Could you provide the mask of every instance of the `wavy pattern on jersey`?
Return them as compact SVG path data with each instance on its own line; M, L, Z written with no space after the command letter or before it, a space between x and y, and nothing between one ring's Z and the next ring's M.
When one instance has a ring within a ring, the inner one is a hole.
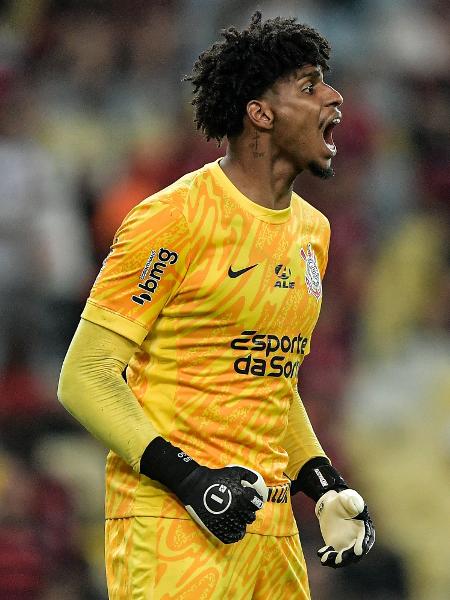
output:
M133 598L132 593L132 584L129 560L126 559L134 554L135 550L133 546L133 521L130 519L119 519L112 521L106 521L105 530L105 563L108 586L108 596L110 600L129 600Z
M230 198L223 197L223 191L210 176L198 177L196 193L191 195L186 207L186 218L191 227L193 243L192 255L197 258L200 267L191 274L189 282L193 305L200 298L216 299L213 313L215 317L214 328L205 336L205 331L211 327L210 312L189 324L178 338L179 387L175 398L180 424L177 432L172 434L173 441L190 450L213 467L235 460L261 467L264 475L272 485L282 481L273 477L275 472L282 476L285 456L273 449L273 444L282 434L286 425L286 412L291 400L292 388L285 379L264 379L265 395L273 398L272 403L261 404L261 380L252 376L230 379L230 363L234 362L229 350L229 334L220 342L216 334L221 327L228 332L230 320L241 321L240 329L254 329L281 334L290 330L297 311L309 316L302 324L310 332L317 320L319 304L303 292L274 289L274 265L288 262L294 235L300 231L299 222L293 219L286 228L256 219L250 219L243 209ZM258 267L240 280L224 281L229 264L247 265L258 263ZM196 439L193 447L191 433L199 422L205 423L205 436L203 440ZM215 348L211 349L208 339L216 338ZM193 360L192 347L200 360ZM298 256L297 268L303 267ZM310 226L311 236L316 234ZM271 249L268 261L267 248ZM308 304L312 304L312 310L308 310ZM271 463L264 469L266 461ZM183 361L184 352L187 360Z
M129 600L147 598L158 600L210 600L218 598L238 600L259 599L287 600L294 597L300 600L309 600L309 595L305 565L298 537L276 538L271 536L247 535L241 542L231 545L225 545L207 535L190 521L167 518L138 518L134 519L116 519L108 521L106 527L106 567L110 600ZM305 592L299 596L299 588Z
M159 433L206 465L217 467L238 462L260 471L269 485L281 485L286 482L287 455L282 445L299 364L310 350L310 338L319 314L321 301L309 293L305 281L305 263L299 251L311 244L323 276L326 265L329 235L328 221L319 212L297 196L293 196L291 209L280 222L279 213L254 214L250 201L239 196L231 184L227 187L217 162L189 175L135 208L119 230L113 249L93 289L90 300L99 309L117 315L116 331L128 337L127 319L139 323L147 334L127 371L128 383ZM160 515L168 494L160 485L137 475L115 455L109 455L107 476L107 515L117 517L138 514ZM166 267L151 301L141 306L131 301L151 251L162 247L178 253L177 263ZM261 515L253 527L262 532L282 530L286 534L295 531L294 519L278 505L259 512L271 515L271 523ZM242 340L245 331L251 331L269 341L282 340L306 339L301 354L293 342L287 351L267 351ZM252 265L257 265L234 279L228 276L228 269L240 270ZM278 265L290 276L280 279Z

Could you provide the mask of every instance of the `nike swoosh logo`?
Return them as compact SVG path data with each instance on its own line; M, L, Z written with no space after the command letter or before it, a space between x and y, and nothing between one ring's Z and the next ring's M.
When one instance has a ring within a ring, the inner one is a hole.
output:
M253 265L239 270L234 271L230 265L228 272L228 276L231 278L236 278L248 271L252 269L258 265L258 263L257 263Z

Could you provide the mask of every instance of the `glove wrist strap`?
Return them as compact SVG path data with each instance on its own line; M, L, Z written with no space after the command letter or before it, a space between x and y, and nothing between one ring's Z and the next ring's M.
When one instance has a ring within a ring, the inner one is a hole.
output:
M291 485L291 493L293 494L299 491L303 492L309 497L317 502L322 495L331 490L339 491L348 488L348 486L340 474L330 463L326 457L316 457L307 462L301 469L297 478Z
M179 448L174 446L163 438L158 436L149 443L142 456L140 462L140 472L150 478L160 482L176 494L179 486L199 465L195 460Z

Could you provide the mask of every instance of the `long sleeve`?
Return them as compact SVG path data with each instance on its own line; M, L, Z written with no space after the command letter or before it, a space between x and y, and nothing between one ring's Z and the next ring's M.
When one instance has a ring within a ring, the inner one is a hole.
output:
M138 401L122 377L122 373L138 346L132 341L102 326L81 319L64 361L59 381L58 398L68 411L87 429L107 447L112 449L138 472L141 456L150 441L158 435Z
M295 480L302 466L310 459L319 456L326 456L315 434L299 394L296 389L294 398L290 408L288 426L282 444L289 456L289 462L285 473L291 480Z

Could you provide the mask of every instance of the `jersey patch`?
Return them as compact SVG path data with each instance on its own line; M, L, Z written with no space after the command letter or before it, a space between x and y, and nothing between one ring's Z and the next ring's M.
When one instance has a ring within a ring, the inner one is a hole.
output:
M309 294L314 296L318 302L322 295L322 284L316 256L310 243L308 243L306 252L302 247L300 251L300 255L305 262L306 271L305 269L305 281Z
M279 336L272 334L262 334L255 330L246 330L241 332L242 337L234 338L231 342L231 349L245 353L234 361L234 371L239 375L246 375L280 377L292 378L296 377L308 343L308 338L299 334L293 337L287 335Z
M143 282L145 283L139 283L137 286L145 292L138 295L133 295L130 299L134 302L141 305L152 301L152 296L157 290L159 282L163 275L165 270L169 264L171 265L176 263L178 259L178 253L165 248L160 248L158 252L158 261L154 263L150 271L150 267L154 257L154 251L151 253L141 274L140 279L144 279L147 275L151 276Z
M275 268L275 274L279 280L275 281L274 287L292 289L296 286L294 281L290 281L291 277L291 269L287 266L282 264L278 264Z

